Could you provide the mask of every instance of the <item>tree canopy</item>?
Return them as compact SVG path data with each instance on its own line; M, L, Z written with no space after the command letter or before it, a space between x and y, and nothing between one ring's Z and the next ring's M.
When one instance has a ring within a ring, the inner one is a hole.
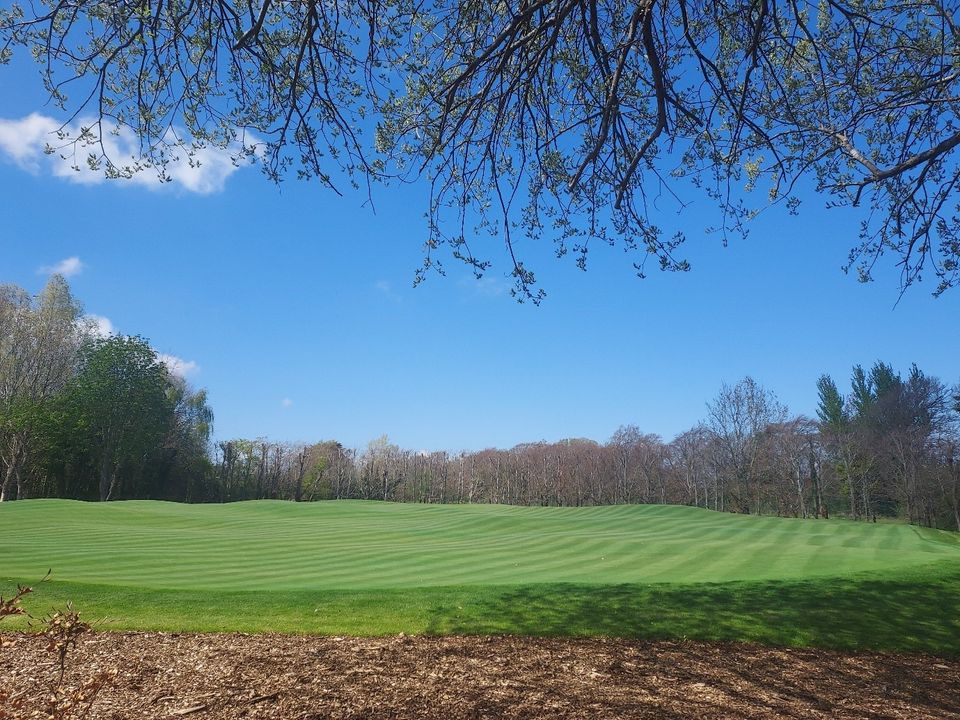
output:
M125 464L137 464L155 448L161 445L170 428L174 410L172 399L168 392L169 376L166 368L146 341L137 337L113 336L89 340L81 350L79 369L68 388L67 401L85 435L85 444L92 449L100 473L99 495L101 500L108 500L114 495L119 469Z
M164 359L142 337L99 334L61 275L53 275L37 297L14 285L0 285L0 501L39 496L91 498L141 497L193 499L202 484L197 480L209 472L209 443L213 417L205 390L195 390L165 364Z
M846 265L868 281L883 256L894 259L902 288L932 274L937 295L960 282L960 236L957 96L960 53L956 8L939 0L818 0L671 0L518 0L501 4L468 0L305 0L293 2L274 0L41 0L0 11L0 61L22 46L35 54L49 93L74 116L94 116L79 136L61 138L90 165L116 177L149 165L163 171L170 161L210 144L259 161L274 180L292 172L330 185L427 178L430 188L425 262L418 279L452 255L482 275L504 242L518 296L536 301L543 295L524 259L522 237L544 238L585 268L590 244L607 243L628 249L641 276L649 261L666 270L688 270L682 246L688 232L674 211L703 196L717 204L715 229L723 238L747 231L746 221L772 203L796 213L802 197L814 190L831 206L859 207L862 226ZM106 156L100 138L119 127L140 138L143 161L125 164Z

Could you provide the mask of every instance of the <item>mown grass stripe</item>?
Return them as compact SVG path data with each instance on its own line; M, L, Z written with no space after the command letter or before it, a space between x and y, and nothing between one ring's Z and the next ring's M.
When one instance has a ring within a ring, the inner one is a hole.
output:
M769 580L843 574L853 570L884 571L908 567L940 557L960 558L960 544L902 525L749 517L676 506L616 506L581 508L401 505L355 501L303 504L268 501L227 505L187 506L148 501L96 504L43 500L0 505L0 576L34 578L51 566L62 580L160 588L229 590L399 587L542 582L638 583L649 582L715 582Z
M960 653L960 535L896 524L747 517L681 507L620 506L585 508L396 505L355 501L307 504L259 502L217 506L189 506L152 502L87 504L64 501L30 501L0 505L0 575L11 589L16 582L34 583L52 566L55 580L43 584L27 604L38 613L71 598L90 618L105 618L103 628L128 629L358 633L429 632L606 635L751 640L776 643Z

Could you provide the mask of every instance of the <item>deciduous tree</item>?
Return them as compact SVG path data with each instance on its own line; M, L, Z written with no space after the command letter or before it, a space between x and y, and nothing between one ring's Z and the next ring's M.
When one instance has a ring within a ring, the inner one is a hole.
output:
M81 310L62 275L53 275L36 299L20 288L0 285L0 473L0 502L17 497L24 480L24 461L30 449L32 437L46 412L45 407L64 386L75 370L76 354L81 335L79 323Z
M725 469L731 480L728 486L735 507L739 512L750 513L752 496L756 491L757 470L765 439L764 432L769 425L786 420L786 409L778 400L773 392L765 389L749 376L732 387L724 384L716 399L708 404L708 424L718 441Z
M99 476L98 493L101 500L110 500L117 491L118 473L123 466L132 471L138 468L154 450L160 447L173 427L175 402L168 393L169 379L166 368L146 341L138 336L118 336L90 340L81 350L79 371L68 389L69 402L75 414L75 421L85 435L95 456Z
M715 227L723 237L745 231L746 221L771 203L795 212L806 189L820 193L830 205L859 207L864 225L847 264L868 280L882 256L895 257L904 288L926 273L935 277L937 294L960 281L960 228L957 210L960 29L954 5L937 0L824 0L818 3L762 0L523 0L506 4L468 0L400 0L105 2L98 0L41 0L9 6L0 13L0 61L22 46L38 57L47 91L72 115L90 113L75 161L121 177L150 164L158 169L206 144L231 148L237 156L259 157L271 178L293 171L335 188L351 180L425 177L429 185L426 270L443 259L442 248L482 273L490 267L489 234L505 245L518 296L539 300L542 295L517 237L550 237L559 255L571 253L584 268L591 244L619 244L631 251L640 275L649 257L663 269L687 270L681 247L689 227L667 225L661 206L683 207L699 193L719 206ZM139 138L143 161L106 157L101 139L117 126Z

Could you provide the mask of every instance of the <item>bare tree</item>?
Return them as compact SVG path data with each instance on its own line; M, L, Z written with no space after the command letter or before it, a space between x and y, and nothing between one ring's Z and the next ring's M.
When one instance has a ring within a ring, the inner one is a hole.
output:
M696 506L717 509L717 487L711 480L709 446L713 440L713 436L705 426L699 425L679 435L670 443L670 463L687 495L687 502ZM713 495L712 504L710 497L712 489Z
M732 482L729 487L734 505L739 512L748 513L755 498L758 464L762 451L765 438L764 432L770 424L784 422L787 410L779 403L774 393L763 388L750 377L746 377L733 387L724 384L716 399L708 405L708 424L721 448L724 466Z

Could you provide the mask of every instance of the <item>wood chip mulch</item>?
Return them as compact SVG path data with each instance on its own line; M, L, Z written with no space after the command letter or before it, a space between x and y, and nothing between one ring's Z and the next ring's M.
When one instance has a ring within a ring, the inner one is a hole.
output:
M221 720L229 718L316 720L331 718L419 718L452 720L466 718L960 718L960 659L869 653L856 654L807 649L781 649L737 644L599 639L539 639L508 637L400 637L378 638L162 634L158 633L102 633L83 637L68 658L64 686L75 687L100 670L117 670L116 678L99 693L88 717L92 720ZM11 634L1 638L14 643L0 650L0 691L19 699L21 717L30 717L31 705L41 706L59 672L56 659L38 636Z

